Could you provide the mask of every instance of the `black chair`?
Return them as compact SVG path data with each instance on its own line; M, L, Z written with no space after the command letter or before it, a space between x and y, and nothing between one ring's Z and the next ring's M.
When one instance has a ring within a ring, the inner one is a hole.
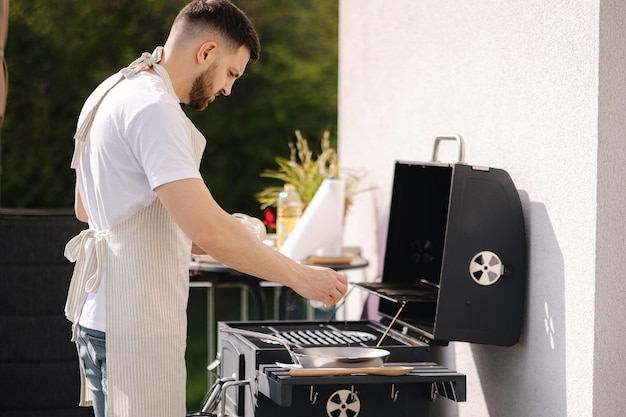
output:
M64 307L73 267L63 254L65 244L87 226L75 218L72 210L34 210L0 209L0 417L80 417L93 416L92 408L78 407L80 383L76 347L70 340L71 334L70 322L64 317Z

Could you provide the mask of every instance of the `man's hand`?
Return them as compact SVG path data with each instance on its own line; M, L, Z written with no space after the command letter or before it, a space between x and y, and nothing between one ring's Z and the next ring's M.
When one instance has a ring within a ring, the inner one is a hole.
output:
M322 302L328 307L339 302L347 292L347 278L343 275L331 269L311 266L302 266L305 268L304 277L293 285L292 289L305 298Z

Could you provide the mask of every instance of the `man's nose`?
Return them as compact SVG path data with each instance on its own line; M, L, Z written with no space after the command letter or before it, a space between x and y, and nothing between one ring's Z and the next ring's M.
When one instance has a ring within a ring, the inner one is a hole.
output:
M221 91L221 94L225 96L229 96L231 93L234 82L234 81L232 82L226 82Z

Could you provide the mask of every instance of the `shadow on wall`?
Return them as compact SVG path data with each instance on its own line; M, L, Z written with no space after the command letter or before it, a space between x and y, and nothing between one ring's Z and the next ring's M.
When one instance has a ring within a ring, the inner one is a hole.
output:
M526 192L520 192L525 215L528 243L528 275L525 313L520 341L514 347L499 347L472 344L471 348L490 416L566 416L566 396L564 266L563 256L544 204L530 201Z

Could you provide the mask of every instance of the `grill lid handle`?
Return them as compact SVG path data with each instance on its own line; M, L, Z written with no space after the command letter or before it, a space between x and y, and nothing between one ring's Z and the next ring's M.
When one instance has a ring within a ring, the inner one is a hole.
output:
M436 137L435 140L432 159L432 162L438 162L437 154L440 142L444 140L452 140L457 142L458 146L458 163L465 163L465 150L463 138L458 134L444 134Z

